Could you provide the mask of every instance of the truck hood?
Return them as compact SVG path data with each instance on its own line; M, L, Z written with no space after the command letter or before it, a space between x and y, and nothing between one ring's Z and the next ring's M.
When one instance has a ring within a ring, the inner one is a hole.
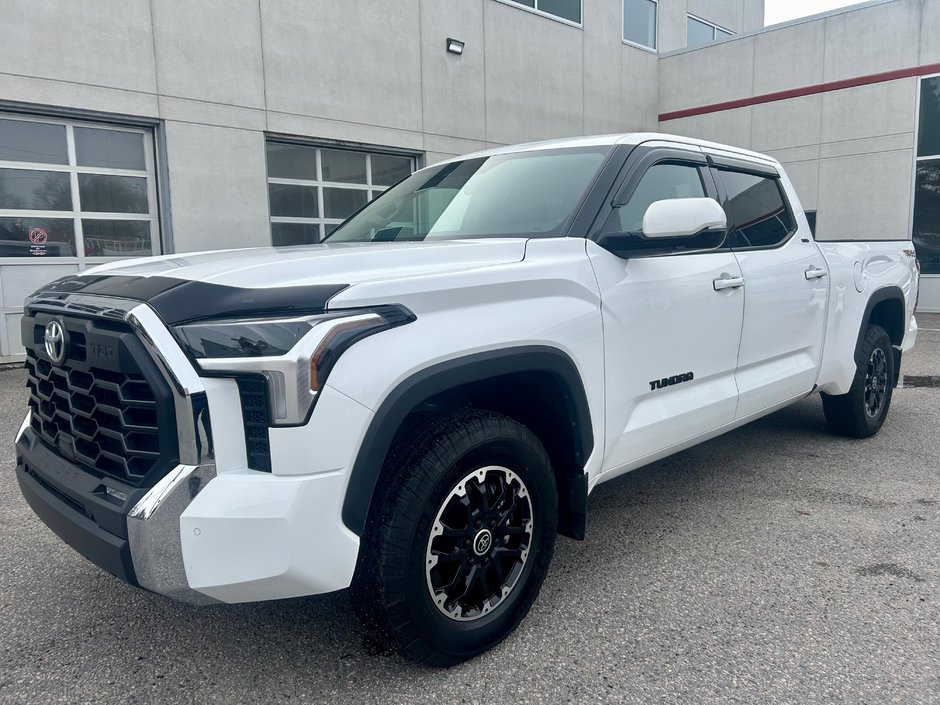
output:
M334 243L284 248L273 247L202 252L144 258L106 264L86 271L85 276L164 277L242 288L257 288L323 285L352 285L363 282L451 272L523 260L526 240L522 238L494 239L388 243Z
M147 302L170 325L218 316L253 316L324 311L331 298L348 287L377 280L397 280L426 275L447 273L521 261L525 253L525 238L397 243L342 243L283 248L263 248L207 252L157 257L105 264L77 275L59 279L40 289L27 299L27 306L43 298L60 298L74 295L116 297Z

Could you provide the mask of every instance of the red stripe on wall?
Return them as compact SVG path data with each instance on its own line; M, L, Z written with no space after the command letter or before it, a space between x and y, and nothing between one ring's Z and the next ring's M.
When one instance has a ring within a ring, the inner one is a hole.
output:
M661 122L756 105L867 85L932 74L940 72L940 63L897 70L781 91L735 100L659 114L659 118Z

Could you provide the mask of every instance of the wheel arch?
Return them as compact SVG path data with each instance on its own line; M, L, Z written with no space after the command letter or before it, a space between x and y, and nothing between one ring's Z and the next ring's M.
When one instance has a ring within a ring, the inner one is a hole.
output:
M904 294L901 288L896 286L888 286L875 290L869 298L861 322L855 348L855 358L857 362L867 327L872 324L880 326L886 330L893 346L894 358L894 378L891 383L896 386L898 381L901 358L901 352L900 348L905 334L905 314L906 310Z
M559 493L559 533L579 539L583 539L588 487L584 466L594 447L593 428L585 389L576 365L564 351L548 346L521 346L468 355L446 361L421 370L399 383L380 405L365 434L352 468L342 510L343 523L357 535L363 535L376 495L376 489L387 471L384 460L406 422L426 404L432 409L442 404L477 406L504 413L528 425L546 447L555 469ZM532 418L548 419L543 428L531 428Z

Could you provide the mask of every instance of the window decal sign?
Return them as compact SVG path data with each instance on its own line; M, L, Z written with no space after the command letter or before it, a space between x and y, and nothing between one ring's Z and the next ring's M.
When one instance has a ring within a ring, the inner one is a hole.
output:
M28 238L31 244L30 247L30 254L36 256L42 256L46 255L46 249L45 244L48 239L48 234L44 229L37 227L29 229Z

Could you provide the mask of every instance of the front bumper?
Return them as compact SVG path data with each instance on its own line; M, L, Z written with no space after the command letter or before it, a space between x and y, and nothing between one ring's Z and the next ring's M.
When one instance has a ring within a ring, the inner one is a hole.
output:
M132 585L139 585L133 565L126 531L120 509L106 506L107 500L99 494L100 505L94 501L96 487L88 487L96 480L56 456L28 435L23 435L17 445L17 480L24 498L39 518L70 546L100 567ZM89 503L78 502L75 496L88 496Z
M200 377L151 308L138 302L126 302L125 316L173 390L180 462L151 487L136 487L109 476L93 473L68 460L34 431L29 414L16 438L17 478L26 501L41 520L83 556L128 583L187 603L242 602L300 596L336 590L349 586L356 564L360 540L342 524L341 509L348 479L348 455L356 448L372 413L329 387L322 392L313 420L304 427L271 430L271 445L274 473L248 469L240 398L235 380Z
M16 475L22 494L37 516L64 541L82 555L100 567L128 583L190 604L209 604L217 600L191 589L185 575L179 530L180 515L215 473L214 465L177 466L152 488L135 488L112 478L94 476L55 453L39 439L29 426L29 414L16 440Z
M136 490L109 478L96 478L55 454L29 429L25 428L16 442L16 474L23 495L37 516L65 542L98 566L126 582L189 604L230 603L286 598L338 590L349 586L358 553L358 538L344 526L339 517L346 480L343 472L330 472L309 476L276 476L245 469L216 475L214 465L178 466L150 490Z

